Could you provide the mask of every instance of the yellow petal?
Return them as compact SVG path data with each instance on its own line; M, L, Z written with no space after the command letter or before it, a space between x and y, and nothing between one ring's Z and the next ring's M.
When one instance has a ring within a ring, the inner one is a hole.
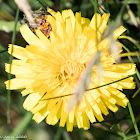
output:
M86 25L86 27L89 26L90 22L91 21L87 18L81 17L81 21L82 27L83 29Z
M84 111L82 115L83 117L83 127L86 131L87 130L90 128L90 123L88 118L85 112Z
M66 107L63 101L62 105L62 109L61 113L60 124L58 124L62 127L64 127L68 117L68 113L66 111Z
M96 101L96 102L100 109L103 113L104 115L108 115L109 113L106 107L100 98L99 97Z
M11 74L26 74L24 73L28 74L32 74L32 72L29 68L24 66L25 65L21 66L13 65L12 63L11 68ZM10 68L10 64L5 64L5 68L6 72L10 73L9 72Z
M12 48L13 46L13 51L12 55L17 58L22 60L26 61L28 57L29 58L33 57L35 56L24 48L16 45L11 46L13 45L9 44L9 48L8 51L10 55L11 53Z
M57 104L56 103L52 109L51 109L49 114L46 120L47 123L50 124L54 124L53 120L54 122L54 118L57 119L55 118L62 104L62 100L60 100ZM58 119L57 120L58 122Z
M29 111L30 110L36 105L41 98L42 97L38 94L40 93L33 93L29 95L28 96L24 102L23 105L24 108Z
M113 34L115 39L117 39L122 33L126 31L126 30L127 29L122 26L121 26L115 30Z
M104 99L103 100L106 105L111 111L116 112L118 109L119 108L115 105L111 103Z
M55 18L49 15L47 15L47 20L50 24L54 34L55 32L56 34L56 22Z
M19 79L16 78L9 80L5 82L6 86L7 89L11 89L11 90L15 89L19 89L26 88L26 86L27 86L33 82L33 80L31 79Z
M71 131L69 132L73 131L74 117L74 110L73 110L70 112L69 113L67 121L67 131Z
M45 106L42 110L34 114L33 118L32 119L36 121L38 123L40 123L44 118L45 120L45 117L49 114L49 110L48 112L46 107Z
M30 111L34 114L38 112L45 107L47 107L47 103L49 102L46 101L41 101L37 103Z
M25 96L29 94L34 92L30 87L29 89L27 88L21 92L22 96Z
M73 32L71 20L72 19L68 18L66 20L66 31L69 37L72 37L73 36Z
M102 16L100 25L99 30L102 34L103 32L107 26L107 24L110 14L108 13L104 13Z
M41 41L42 42L43 42L46 47L47 49L47 47L51 47L51 44L49 39L38 29L37 28L36 33L37 35Z
M71 9L67 10L62 11L62 14L64 21L68 18L70 18L72 24L72 28L73 30L71 31L74 31L75 27L75 18L73 13Z
M101 15L99 14L94 14L94 15L91 20L90 25L91 28L92 26L92 29L96 30L96 23L97 25L97 30L99 28L101 20Z
M25 24L20 27L20 31L23 37L28 43L29 44L33 47L36 47L45 48L45 46L41 41L29 28L27 24Z
M100 110L97 104L96 104L92 106L93 110L93 112L95 116L98 120L99 121L101 121L99 122L103 121L103 118Z

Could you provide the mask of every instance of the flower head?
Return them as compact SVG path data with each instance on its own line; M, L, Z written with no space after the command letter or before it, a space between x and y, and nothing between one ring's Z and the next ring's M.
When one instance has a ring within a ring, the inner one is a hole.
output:
M101 62L103 69L102 80L98 81L97 67L93 67L90 85L88 88L93 88L119 79L135 73L135 65L130 63L126 64L116 64L113 55L108 54L109 42L108 38L101 41L102 34L107 26L107 22L110 14L95 14L91 21L89 19L81 17L81 13L77 12L75 16L71 10L65 10L61 13L48 9L51 15L47 15L47 20L50 24L52 29L50 33L50 38L47 38L38 28L35 35L26 24L21 26L20 31L23 37L29 45L24 48L16 45L13 46L13 56L17 58L12 61L12 66L11 73L15 75L15 79L11 79L11 85L10 89L24 89L21 93L23 96L28 95L23 105L26 110L30 111L34 114L33 119L38 123L45 119L48 124L55 125L60 120L59 126L64 127L66 123L67 131L73 131L73 126L77 126L80 128L89 129L91 123L95 122L96 120L103 121L103 117L102 114L106 115L109 114L109 110L116 112L118 109L116 105L117 104L123 107L127 106L128 100L126 97L121 91L123 89L131 89L136 88L132 77L124 80L98 89L86 91L79 105L74 107L70 112L66 112L67 105L74 95L66 96L73 93L82 72L84 72L91 58L97 53L97 49L102 50L100 56ZM114 38L117 39L125 30L125 28L121 26L114 33ZM96 32L95 19L95 15L97 16L97 30ZM6 64L6 69L9 73L9 64ZM9 45L9 52L11 48L11 45ZM62 96L59 98L54 98L58 96Z

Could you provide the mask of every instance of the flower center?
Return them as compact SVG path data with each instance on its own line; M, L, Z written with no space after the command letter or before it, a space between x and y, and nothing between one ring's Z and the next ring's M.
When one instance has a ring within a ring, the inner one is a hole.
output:
M61 67L61 79L64 80L70 80L68 81L74 80L78 80L80 76L81 72L85 70L85 65L84 64L80 64L75 62L71 63L67 62L66 64Z

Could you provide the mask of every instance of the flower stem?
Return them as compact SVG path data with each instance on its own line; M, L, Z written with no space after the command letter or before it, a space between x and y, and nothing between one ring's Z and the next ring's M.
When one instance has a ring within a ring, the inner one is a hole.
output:
M14 136L15 137L22 134L29 124L32 118L32 113L28 112L27 112L24 117L17 126L14 130L10 135L10 136ZM14 140L16 140L15 138Z
M140 136L140 133L129 137L125 139L122 140L133 140L133 138Z
M132 121L136 134L138 135L139 133L138 127L134 116L132 108L130 102L128 103L128 107ZM140 140L140 137L138 137L138 140Z
M123 132L119 123L118 122L117 126L120 132L124 139L126 138L126 136L124 132Z
M16 30L17 25L18 21L19 13L19 8L17 8L16 16L15 20L15 24L12 36L12 48L10 54L11 54L9 58L9 64L10 64L8 76L8 81L9 79L8 86L9 86L8 89L10 89L10 85L11 73L11 69L12 65L11 65L13 57L12 55L13 53L13 44L15 44ZM10 115L10 109L11 95L11 90L7 90L7 102L8 100L7 105L7 123L10 123L11 122Z
M132 97L132 98L136 98L135 97L139 92L140 94L140 87L134 94Z
M129 124L129 128L125 131L125 135L126 135L131 131L133 127L133 122L130 126ZM140 120L140 115L138 115L137 119L136 117L136 122L139 122Z

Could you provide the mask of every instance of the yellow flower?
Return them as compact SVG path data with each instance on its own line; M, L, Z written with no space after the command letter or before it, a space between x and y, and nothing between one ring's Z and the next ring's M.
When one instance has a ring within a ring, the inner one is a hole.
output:
M85 69L92 56L97 53L96 47L96 38L98 39L98 49L102 50L101 57L101 61L103 69L103 76L100 82L98 82L96 66L93 70L91 81L89 88L93 88L119 79L135 73L135 64L128 63L120 64L115 64L115 60L113 56L108 54L109 43L108 39L101 41L101 37L103 32L107 26L107 22L110 14L96 14L97 18L97 37L96 37L95 14L90 22L89 19L81 17L81 13L77 12L75 16L71 10L66 10L62 11L62 14L49 9L50 15L47 16L47 20L51 25L52 29L49 40L38 28L35 35L26 24L21 26L20 31L23 37L29 45L25 48L14 45L13 48L13 56L17 58L12 61L12 68L11 73L15 75L15 78L10 80L11 81L11 85L10 89L24 89L21 93L23 96L28 95L23 105L26 110L30 111L34 114L33 119L38 123L39 123L46 118L46 124L55 125L60 120L59 126L64 127L66 123L67 131L72 131L74 126L78 126L78 128L90 129L90 122L93 123L97 120L103 122L103 118L102 114L106 115L109 114L109 110L116 112L118 109L116 105L117 104L123 107L127 106L128 100L126 97L121 91L123 89L131 89L136 88L132 77L116 83L100 88L94 90L86 91L83 98L78 106L76 106L69 112L66 111L68 103L72 98L74 96L67 96L59 98L49 99L58 96L68 95L74 92L74 89L79 79L80 75ZM121 26L114 33L114 38L117 39L125 30L125 28ZM9 64L6 64L6 71L9 72ZM11 45L9 45L9 53L11 49ZM6 80L6 86L8 83Z

